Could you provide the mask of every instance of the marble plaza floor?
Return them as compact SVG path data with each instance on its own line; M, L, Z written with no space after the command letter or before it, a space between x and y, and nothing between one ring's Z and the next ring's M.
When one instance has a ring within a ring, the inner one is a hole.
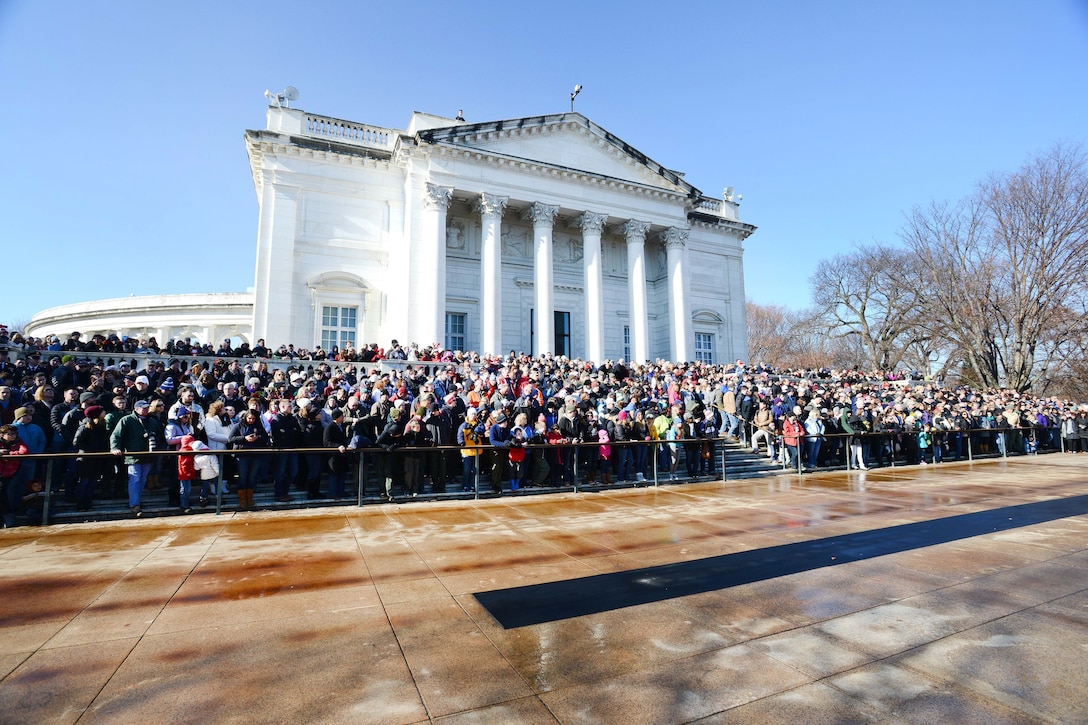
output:
M0 722L401 723L1069 723L1088 719L1088 456L1055 454L1016 459L573 494L313 510L206 515L0 531Z

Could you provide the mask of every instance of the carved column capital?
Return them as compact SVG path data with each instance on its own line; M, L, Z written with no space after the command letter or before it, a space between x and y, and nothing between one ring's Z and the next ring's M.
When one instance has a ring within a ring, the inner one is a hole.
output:
M603 229L609 215L586 211L571 221L570 226L581 229L583 233L595 233L599 234Z
M645 241L645 237L650 228L650 223L636 220L629 220L623 224L622 229L628 243L641 243Z
M479 196L474 203L473 209L477 212L486 215L496 215L501 217L509 201L509 197L483 193Z
M549 205L537 202L534 202L522 212L521 216L525 221L529 221L535 225L540 224L544 224L549 226L553 224L559 209L558 206Z
M441 210L448 209L451 201L453 190L451 187L445 187L427 183L424 198L425 208L429 210Z
M661 233L661 238L667 249L681 249L685 248L689 233L689 229L677 227L670 227Z

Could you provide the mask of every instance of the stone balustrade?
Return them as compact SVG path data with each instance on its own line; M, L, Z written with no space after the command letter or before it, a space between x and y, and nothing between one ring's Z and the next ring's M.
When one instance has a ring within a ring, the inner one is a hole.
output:
M389 129L306 113L302 130L306 135L360 146L388 151L392 151L393 143L397 132Z
M695 210L699 212L727 219L733 220L737 219L736 203L718 198L703 196L698 199L695 205Z

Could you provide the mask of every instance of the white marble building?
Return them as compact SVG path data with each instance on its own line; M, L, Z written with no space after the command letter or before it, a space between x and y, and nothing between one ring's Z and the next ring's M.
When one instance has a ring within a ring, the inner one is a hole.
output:
M722 361L746 355L742 243L756 228L739 220L732 191L714 199L577 112L473 124L416 112L405 130L382 128L271 106L265 131L247 131L246 141L259 207L253 335L275 343L289 340L328 345L400 339L496 353L512 350L564 354L596 360L607 358Z
M517 350L600 359L726 361L747 355L742 243L756 228L739 220L732 190L714 199L580 114L572 113L475 123L414 112L406 130L387 129L320 116L274 104L267 109L267 129L246 131L245 140L258 202L255 285L252 294L173 295L92 302L42 311L28 325L28 334L108 333L185 337L214 345L225 337L322 347L398 340L495 353Z
M164 344L167 340L188 338L215 346L223 339L251 341L253 301L253 293L194 293L125 297L65 305L47 309L35 314L25 330L26 334L35 337L56 335L63 341L74 331L81 331L84 342L97 334L127 336L146 340L151 337Z

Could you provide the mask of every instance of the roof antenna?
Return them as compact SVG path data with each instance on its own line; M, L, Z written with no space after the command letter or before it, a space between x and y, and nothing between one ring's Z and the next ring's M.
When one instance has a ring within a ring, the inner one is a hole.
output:
M264 94L269 101L269 106L290 108L290 102L298 99L299 95L298 91L295 87L288 85L282 93L276 93L266 90Z

